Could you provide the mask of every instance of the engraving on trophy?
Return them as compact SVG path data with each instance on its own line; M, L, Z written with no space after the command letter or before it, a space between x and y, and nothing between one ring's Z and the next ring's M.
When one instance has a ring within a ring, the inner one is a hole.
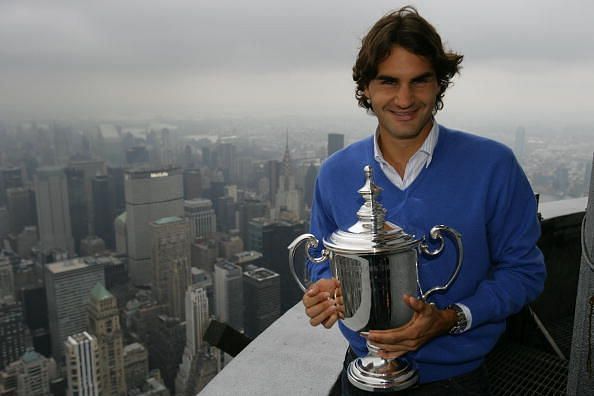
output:
M337 279L341 281L341 289L343 298L344 310L344 322L346 326L354 330L359 331L365 329L369 321L371 301L369 297L370 289L369 262L364 257L340 255L334 255L332 262L333 270Z

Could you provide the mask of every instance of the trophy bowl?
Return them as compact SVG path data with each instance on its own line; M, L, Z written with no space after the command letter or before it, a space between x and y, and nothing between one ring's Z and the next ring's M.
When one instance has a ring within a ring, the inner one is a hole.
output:
M293 276L303 291L307 290L294 269L294 256L299 245L305 243L306 256L313 265L329 261L332 275L340 281L340 290L343 314L342 323L351 330L358 332L396 328L406 324L412 318L413 312L402 300L403 294L416 295L425 301L432 293L446 291L458 276L463 256L463 247L460 233L448 226L436 225L429 231L430 238L439 241L438 247L432 251L424 238L418 239L408 234L400 227L385 220L385 210L376 199L381 189L373 183L371 166L367 165L364 169L365 183L358 191L365 201L357 213L358 221L347 230L337 230L328 237L323 239L323 248L320 257L312 257L309 250L317 247L320 241L312 234L299 235L289 246L289 266ZM419 378L417 372L404 358L384 359L378 355L379 348L367 341L368 356L356 358L349 366L347 372L350 383L360 389L373 392L390 392L405 389L415 384ZM444 285L435 286L424 292L418 276L418 255L436 256L442 252L445 244L442 232L448 233L456 243L458 254L457 263L449 279Z

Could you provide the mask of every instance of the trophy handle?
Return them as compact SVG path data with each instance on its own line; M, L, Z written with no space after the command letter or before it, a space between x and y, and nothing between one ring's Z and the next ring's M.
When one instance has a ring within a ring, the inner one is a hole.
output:
M298 246L302 243L307 241L305 248L305 252L308 259L313 263L318 264L328 260L329 252L324 248L320 257L315 258L310 255L309 250L318 246L319 242L315 236L311 234L302 234L292 241L288 247L289 253L289 265L291 273L300 288L305 292L307 288L302 282L296 273L294 265L294 257ZM306 278L306 282L308 282L309 278L307 267L307 264L305 270Z
M417 268L417 282L421 295L421 299L424 301L432 294L439 291L443 291L449 288L459 273L462 264L463 256L463 247L461 234L456 230L450 227L443 225L435 225L430 232L430 237L435 240L438 239L440 243L439 247L435 250L431 250L428 245L428 244L423 241L420 245L421 251L429 256L435 256L441 253L444 247L444 239L440 232L444 231L447 232L453 236L457 246L458 255L457 264L451 276L445 285L434 287L424 293L423 292L419 280Z

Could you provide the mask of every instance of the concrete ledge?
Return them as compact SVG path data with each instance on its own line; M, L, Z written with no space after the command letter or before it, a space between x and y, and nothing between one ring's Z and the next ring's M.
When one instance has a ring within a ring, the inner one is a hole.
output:
M347 345L336 324L331 330L320 327L314 328L310 326L301 303L298 303L275 322L251 343L235 358L200 392L200 396L261 395L285 394L290 395L327 395L342 369L342 363Z
M582 212L585 212L588 197L580 197L582 198L577 198L558 201L547 202L539 204L539 210L544 220L552 219L557 217L569 215Z

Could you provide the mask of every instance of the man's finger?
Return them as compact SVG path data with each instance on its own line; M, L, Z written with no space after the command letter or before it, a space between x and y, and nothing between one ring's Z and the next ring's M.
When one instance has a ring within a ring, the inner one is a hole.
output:
M336 309L335 305L331 305L331 306L327 308L319 314L314 317L313 316L310 320L310 324L313 326L317 326L323 322L333 314L335 314L336 310Z
M322 322L322 324L325 328L329 329L330 328L335 324L338 319L338 315L335 313L334 312L329 318Z
M333 300L329 299L327 299L322 302L312 306L308 308L306 308L305 312L308 317L313 318L317 316L326 310L330 307L336 305Z
M379 356L384 359L395 359L404 355L407 352L402 351L398 352L392 352L380 351L376 354Z
M322 302L330 299L330 293L326 292L321 292L312 296L308 296L307 294L304 295L303 299L303 303L307 309Z
M404 344L405 343L393 344L386 344L375 342L371 342L371 344L386 352L402 352L404 353L415 350L418 347Z
M405 294L403 298L404 302L413 310L418 313L421 313L427 306L427 304L421 300L407 294Z

